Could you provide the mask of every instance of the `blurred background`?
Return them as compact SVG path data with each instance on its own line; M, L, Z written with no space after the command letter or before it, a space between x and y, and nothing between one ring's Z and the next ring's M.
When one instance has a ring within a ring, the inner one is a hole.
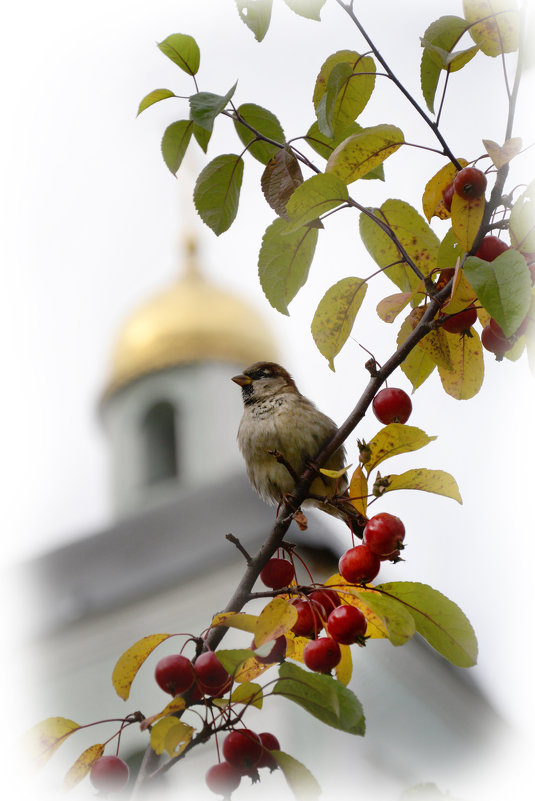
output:
M229 120L218 119L207 156L192 143L192 155L175 180L162 161L159 144L166 125L187 116L187 100L169 99L135 117L139 101L152 89L166 87L184 97L195 91L192 81L159 51L155 44L176 31L194 36L201 48L200 89L224 95L237 79L236 102L255 102L276 113L289 139L304 134L313 120L312 91L321 63L337 49L365 49L358 33L337 3L327 0L320 23L298 17L280 0L275 0L271 28L261 45L241 21L232 0L162 0L74 5L54 0L13 5L7 12L0 55L5 80L2 137L4 287L1 320L4 349L3 435L4 539L6 619L11 646L5 664L9 712L17 734L47 715L82 716L99 701L97 717L107 716L113 693L108 677L95 689L96 670L138 637L149 633L147 616L139 633L132 622L143 609L156 630L180 630L200 611L197 603L188 611L206 566L203 589L217 581L218 548L208 536L188 540L182 506L173 514L172 486L140 493L123 424L153 388L156 397L170 376L186 388L182 408L194 413L181 476L188 508L203 506L203 463L218 512L202 523L223 539L240 498L249 498L252 542L269 525L273 511L256 504L245 483L226 487L227 470L244 479L233 437L242 411L239 393L227 379L245 365L235 341L247 339L247 329L292 372L300 389L340 424L347 416L367 381L364 346L382 363L394 349L397 327L383 324L374 312L377 300L395 290L380 276L372 283L350 339L330 371L308 332L313 313L325 291L344 275L369 276L376 268L358 238L358 219L348 211L332 216L321 234L309 281L284 317L268 306L257 280L257 255L263 233L274 217L258 189L262 165L247 156L238 218L219 239L197 217L190 199L196 174L213 157L242 150ZM458 770L455 759L412 758L433 730L423 722L399 771L391 769L396 743L403 740L403 713L394 720L377 700L381 688L365 683L364 651L357 693L366 703L371 745L350 741L356 755L364 747L372 789L384 774L384 797L396 799L412 784L431 781L463 801L498 797L527 782L533 663L528 645L531 596L533 385L525 356L517 363L486 358L484 390L471 401L458 402L445 395L435 374L414 394L412 424L439 438L421 452L398 458L393 470L422 466L449 470L459 482L464 506L440 497L402 493L382 500L380 509L400 515L408 529L406 559L386 577L428 583L458 603L473 623L480 643L479 664L462 679L452 679L448 699L463 696L469 680L474 715L500 730L498 749L484 771L475 757ZM174 362L134 362L134 373L118 382L118 353L129 346L132 321L161 321L158 303L186 274L194 259L207 294L214 288L235 313L232 343L225 353L181 350ZM482 154L481 138L502 142L507 112L501 61L480 55L451 79L442 116L443 130L453 152L470 160ZM361 4L360 19L396 73L419 101L419 37L439 14L462 14L461 2L433 8L426 2ZM387 182L366 181L352 187L365 206L400 197L420 209L424 185L444 162L435 152L405 148L385 163ZM397 123L408 141L436 147L431 132L386 79L377 78L377 89L359 121L364 125ZM155 572L150 582L140 569L152 548L180 557L167 535L176 519L184 532L185 571L193 589L175 598L169 576ZM416 676L417 665L445 687L444 667L428 655L405 657L391 648L377 657ZM332 559L349 544L342 524L314 520L311 554L332 541ZM222 546L229 564L216 597L204 595L199 624L226 601L239 570L236 555ZM533 129L532 76L528 75L519 97L514 133L530 145ZM513 162L509 188L531 181L534 161L529 151ZM91 574L87 567L110 548L110 572ZM369 440L380 426L370 413L356 434ZM423 716L437 688L419 682ZM31 577L45 576L57 591L49 597ZM458 736L454 723L442 732L450 746ZM350 463L358 459L355 436L347 443ZM411 390L400 370L389 383ZM134 572L115 574L111 568L126 561ZM395 700L402 680L398 674L387 698ZM441 238L448 225L435 219L432 225ZM310 747L291 751L305 763ZM85 576L83 603L76 588ZM443 721L447 698L435 715ZM378 758L385 739L386 766Z

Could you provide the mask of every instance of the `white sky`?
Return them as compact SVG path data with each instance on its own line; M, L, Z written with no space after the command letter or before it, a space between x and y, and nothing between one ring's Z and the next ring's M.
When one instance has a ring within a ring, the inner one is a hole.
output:
M121 0L74 4L65 0L11 4L3 28L0 58L4 77L2 138L3 238L2 340L4 344L3 441L5 456L4 547L9 558L20 559L106 525L109 520L106 448L95 407L107 373L110 348L125 315L176 275L181 221L195 218L183 199L192 191L187 173L181 188L160 159L159 142L166 125L187 115L186 101L167 100L135 119L138 101L153 88L166 87L181 95L194 92L193 84L154 44L175 31L193 35L201 47L200 89L224 94L238 78L237 102L256 102L277 114L288 137L304 133L313 120L311 97L315 77L324 58L341 48L363 49L361 39L334 0L328 0L321 25L296 16L276 0L271 30L260 46L238 17L233 0ZM526 634L527 585L531 585L531 526L533 384L525 362L499 364L487 359L484 391L472 401L460 403L444 396L436 375L415 394L412 423L440 438L423 451L396 464L395 469L424 466L450 470L460 483L464 507L445 499L401 493L381 506L405 519L411 559L400 569L400 578L427 582L458 602L472 620L480 639L481 657L475 672L506 717L528 728L526 694L532 668L520 638ZM308 330L314 308L326 289L345 275L368 276L375 268L358 239L357 217L345 212L333 218L321 235L309 283L290 307L291 318L284 318L269 307L258 285L256 259L262 233L274 217L258 192L261 165L248 157L238 221L218 239L198 222L207 273L217 281L248 296L271 322L288 354L287 362L302 390L340 423L349 413L366 381L363 352L351 341L337 360L334 375L315 348ZM482 153L481 138L504 141L504 96L500 62L479 55L464 71L453 76L444 112L444 131L456 155L472 159ZM422 103L419 91L419 38L435 16L462 13L460 0L441 3L376 1L362 5L362 20L393 67ZM367 205L400 196L420 209L423 186L444 162L438 155L406 148L385 164L389 186L375 181L351 186L351 192ZM436 146L429 131L383 78L360 120L362 124L394 123L404 129L406 140ZM397 329L381 323L373 310L378 299L396 290L380 276L368 291L367 310L360 314L353 335L382 361L393 351ZM198 169L221 152L242 152L229 120L219 119L207 158L196 148ZM533 94L523 89L514 133L530 143L533 133ZM533 165L526 156L514 166L512 185L532 180ZM371 416L358 432L369 438L379 426ZM390 384L410 388L401 372ZM448 226L432 223L441 237ZM348 448L355 461L354 437Z

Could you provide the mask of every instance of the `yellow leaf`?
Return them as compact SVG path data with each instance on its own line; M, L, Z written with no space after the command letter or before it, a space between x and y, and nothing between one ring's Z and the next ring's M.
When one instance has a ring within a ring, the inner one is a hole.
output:
M263 696L262 687L258 684L250 682L243 682L233 692L230 699L231 702L247 704L250 704L261 710L263 702Z
M518 49L519 35L519 15L517 5L514 0L463 0L463 7L465 19L471 24L469 30L470 36L487 56L495 57L503 53L513 52Z
M330 478L336 479L340 478L345 475L345 473L349 470L352 465L348 465L347 467L344 467L338 470L333 470L329 469L321 468L319 472L326 476Z
M442 366L445 370L453 368L450 355L448 341L442 329L438 329L431 331L427 334L418 342L417 347L427 355L437 366Z
M146 718L141 722L140 727L142 731L153 725L153 723L161 718L169 716L177 712L183 711L186 707L186 703L183 697L177 696L170 702L166 706L162 711L152 716Z
M238 683L246 683L256 678L270 668L272 665L267 665L258 661L256 658L252 657L244 662L238 669L234 675L234 680Z
M288 645L286 655L286 657L294 660L303 663L303 651L307 644L310 640L308 638L294 635L290 630L286 635Z
M385 323L392 323L398 315L407 305L410 301L413 293L403 292L405 293L397 293L382 299L377 306L376 309L378 315Z
M366 636L372 638L387 638L388 636L385 625L379 616L370 609L363 600L357 596L354 586L350 584L339 574L334 574L325 582L325 586L330 586L336 589L345 604L354 606L360 610L365 616L367 620L367 627ZM361 588L359 588L359 593L361 592Z
M365 466L368 473L386 459L398 454L409 452L420 449L436 438L436 436L429 436L420 429L406 424L392 423L381 429L368 445L370 452L370 457Z
M482 140L484 146L494 165L499 169L513 159L522 149L523 143L520 137L509 138L502 147L492 140Z
M139 669L146 659L159 644L174 635L166 633L160 633L146 636L135 643L122 654L115 666L112 675L112 679L113 685L117 693L123 700L127 700L129 696L131 685Z
M485 199L484 195L477 198L464 199L455 191L452 199L451 210L452 228L459 243L467 253L470 251L480 227L483 218L485 207Z
M472 328L471 337L443 332L444 336L448 338L452 367L450 371L444 369L439 365L438 370L444 390L451 396L459 400L470 399L478 393L482 385L484 377L484 363L481 343L478 333Z
M359 465L352 476L349 489L349 495L352 504L358 512L364 516L366 515L368 488L367 480L360 465Z
M489 312L481 307L477 309L478 319L482 327L486 327L490 322L491 316Z
M252 633L254 632L258 617L250 614L229 612L215 615L211 624L212 627L223 626L234 628Z
M413 388L413 392L426 380L436 367L435 363L421 348L413 348L402 363L401 369L411 383ZM398 334L397 341L398 348L402 344L413 329L408 318L402 324Z
M273 640L289 631L295 623L298 615L295 606L281 598L274 598L263 610L259 616L255 628L255 646L258 647L271 640Z
M325 168L325 174L333 173L347 184L351 183L367 174L397 150L404 142L403 132L396 126L388 124L381 124L375 126L364 128L359 132L350 136L339 144L330 155Z
M446 209L443 202L443 192L453 181L457 173L457 169L453 163L449 162L444 166L427 182L422 199L422 205L424 213L429 222L434 215L444 220L451 215ZM463 159L457 159L462 168L467 165L467 161Z
M24 735L23 742L23 749L28 752L37 769L43 767L49 759L59 747L69 736L80 728L80 725L71 720L61 717L52 717L44 720L37 724Z
M447 315L455 314L463 310L472 304L478 298L472 286L468 280L463 270L456 268L454 275L454 279L452 287L452 292L449 301L441 308L441 313Z
M66 775L63 781L63 789L69 790L76 786L87 774L90 770L95 762L102 756L105 746L102 744L96 744L85 750L78 758Z
M174 717L169 717L159 721L152 727L150 739L152 749L159 755L163 754L165 750L171 758L180 754L190 742L194 733L193 728Z
M390 475L382 477L383 482L385 483L384 492L402 489L406 489L421 490L449 497L462 504L462 500L457 483L453 476L446 472L441 470L433 470L422 468L418 468L410 470L398 475Z
M340 644L341 660L335 668L335 673L338 680L346 687L352 677L353 665L350 647L348 645Z

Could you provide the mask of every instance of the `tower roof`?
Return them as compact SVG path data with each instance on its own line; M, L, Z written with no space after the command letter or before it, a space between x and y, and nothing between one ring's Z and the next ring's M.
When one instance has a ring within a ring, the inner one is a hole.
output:
M186 240L185 268L181 277L169 287L146 302L127 319L120 332L113 351L111 370L104 394L108 396L124 386L148 374L177 365L201 361L220 361L245 365L260 360L275 359L277 350L273 337L264 321L250 304L205 279L200 271L196 256L197 244L193 236Z

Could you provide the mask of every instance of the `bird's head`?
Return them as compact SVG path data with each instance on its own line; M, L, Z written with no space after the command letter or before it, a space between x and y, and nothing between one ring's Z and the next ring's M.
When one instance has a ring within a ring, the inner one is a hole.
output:
M294 381L288 372L279 364L272 362L257 362L246 369L240 374L231 379L241 387L244 404L250 404L281 393L292 393L299 394Z

